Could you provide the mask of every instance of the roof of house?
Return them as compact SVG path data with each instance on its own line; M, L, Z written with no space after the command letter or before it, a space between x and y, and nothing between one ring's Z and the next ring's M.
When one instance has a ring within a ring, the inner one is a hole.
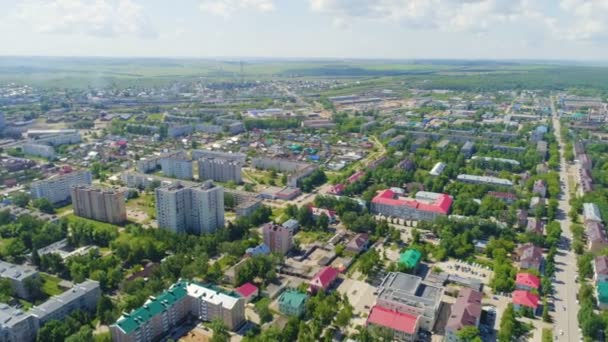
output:
M540 287L541 280L536 276L528 273L518 273L516 277L516 284L526 286L537 289Z
M503 199L516 200L517 198L517 196L515 194L507 192L502 192L490 191L489 193L488 191L488 195L499 199Z
M381 192L373 198L372 203L379 204L397 206L406 206L420 210L433 212L441 214L448 214L454 200L448 194L442 194L431 204L422 202L417 200L395 198L397 194L389 189L381 191Z
M347 182L349 183L353 183L359 180L365 173L364 171L357 171L352 175L347 178Z
M481 305L482 293L469 288L462 288L459 292L458 298L452 306L451 313L447 323L446 328L453 330L458 330L465 326L476 325L481 316L482 309Z
M346 188L344 184L340 183L335 185L330 188L329 193L336 194L341 194L345 189Z
M366 233L358 233L353 239L349 241L346 247L350 249L360 250L368 243L369 239L369 235Z
M538 307L539 297L536 295L530 292L521 290L517 290L512 293L513 304L529 307L535 309Z
M520 246L517 250L517 254L519 255L520 261L537 262L542 262L542 249L536 246L531 243L527 243Z
M416 332L418 317L413 315L399 312L388 309L381 306L375 305L371 310L367 320L368 325L369 323L409 334L413 334Z
M598 301L601 303L608 303L608 282L604 281L600 281L597 286L598 297Z
M257 293L258 289L256 286L248 282L237 288L235 290L237 293L244 297L248 297L256 293Z
M297 308L304 304L308 297L306 294L293 290L287 290L280 296L279 301L280 304L287 305L294 308Z
M599 256L594 259L595 273L601 275L608 275L608 256Z
M406 265L408 268L412 268L416 267L419 263L422 257L422 255L418 250L414 249L409 249L403 253L401 253L399 263L402 264Z
M310 283L311 285L325 289L327 289L335 280L338 277L339 271L332 267L326 266L318 272L315 275L312 279Z
M605 230L604 226L600 223L595 221L586 221L585 224L585 232L589 241L600 242L608 242L608 237Z

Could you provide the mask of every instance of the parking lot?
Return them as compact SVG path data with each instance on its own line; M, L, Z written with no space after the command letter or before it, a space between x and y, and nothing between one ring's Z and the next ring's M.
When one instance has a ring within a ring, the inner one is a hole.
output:
M486 285L489 284L491 277L492 279L493 272L492 270L481 265L475 263L471 264L463 261L453 260L448 261L435 263L435 265L441 268L445 272L463 277L470 278L475 278L479 280Z

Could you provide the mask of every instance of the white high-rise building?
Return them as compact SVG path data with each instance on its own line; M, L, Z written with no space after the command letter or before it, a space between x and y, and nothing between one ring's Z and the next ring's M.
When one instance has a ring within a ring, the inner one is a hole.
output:
M242 183L241 169L242 165L240 161L220 158L203 158L198 161L199 175L199 180L212 180L220 182L224 182L233 181L238 184Z
M34 199L45 198L54 204L70 200L71 196L71 187L81 185L92 185L92 174L88 171L74 171L36 182L31 183L31 195Z
M215 186L212 182L209 181L197 186L190 185L174 184L155 189L156 199L156 217L159 228L170 230L179 233L188 233L200 235L200 234L211 233L224 226L224 196L222 187Z
M185 158L173 157L169 158L165 158L161 159L161 165L162 171L165 176L170 177L186 180L191 180L193 177L193 161Z

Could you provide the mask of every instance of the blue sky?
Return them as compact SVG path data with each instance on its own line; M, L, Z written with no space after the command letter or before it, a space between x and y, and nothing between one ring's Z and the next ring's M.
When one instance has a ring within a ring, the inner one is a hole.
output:
M326 57L349 58L550 59L605 60L608 55L608 0L173 0L0 0L0 55L108 56L193 57Z

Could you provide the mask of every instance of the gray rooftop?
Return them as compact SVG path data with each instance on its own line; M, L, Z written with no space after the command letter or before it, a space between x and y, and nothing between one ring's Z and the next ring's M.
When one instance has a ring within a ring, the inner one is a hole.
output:
M59 295L52 297L42 304L31 309L30 313L40 318L56 311L66 304L77 300L83 296L99 287L99 282L91 280L87 280L82 283L76 285L72 288Z
M0 331L4 328L9 328L19 322L29 317L29 315L21 310L3 303L0 303Z
M2 261L0 261L0 278L6 278L14 280L18 280L20 281L29 276L38 272L35 269L31 267L13 264Z
M420 307L436 307L440 304L443 288L422 281L421 277L398 272L391 272L386 275L379 287L379 293L378 297L390 301L405 303L408 305Z

